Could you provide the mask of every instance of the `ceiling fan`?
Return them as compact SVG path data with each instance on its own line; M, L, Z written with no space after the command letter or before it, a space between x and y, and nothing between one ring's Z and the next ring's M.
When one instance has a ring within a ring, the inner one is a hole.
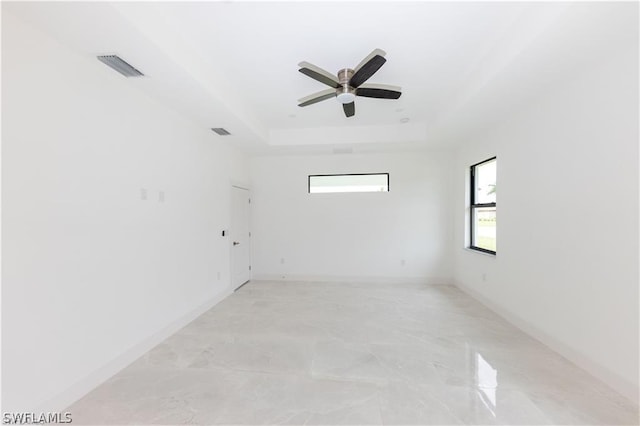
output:
M335 76L323 69L307 62L298 63L300 72L332 88L324 90L299 99L298 107L303 107L335 97L342 104L346 117L352 117L355 113L355 96L385 99L398 99L401 95L401 88L396 86L377 84L364 84L387 60L383 57L387 54L382 49L375 49L353 69L347 68L340 70Z

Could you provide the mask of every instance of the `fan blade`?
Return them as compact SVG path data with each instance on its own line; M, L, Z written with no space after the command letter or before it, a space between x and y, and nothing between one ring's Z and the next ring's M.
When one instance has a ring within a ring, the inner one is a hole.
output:
M322 101L336 96L336 91L333 89L327 89L322 91L309 95L298 100L299 105L297 106L302 107L317 103Z
M371 77L387 60L383 57L386 53L380 49L376 49L371 53L356 67L354 74L350 80L349 85L355 88L358 87Z
M340 85L338 79L333 75L327 71L321 68L307 62L302 62L297 65L301 67L298 71L318 81L331 87L338 88Z
M358 71L368 62L375 56L382 56L382 57L386 56L386 52L381 49L375 49L358 64L354 70L354 73Z
M346 117L352 117L355 113L355 102L350 102L352 103L344 104L343 103L343 107Z
M360 87L356 89L356 96L368 97L373 98L394 99L398 99L401 95L401 88L397 86L386 85L380 84L367 84Z

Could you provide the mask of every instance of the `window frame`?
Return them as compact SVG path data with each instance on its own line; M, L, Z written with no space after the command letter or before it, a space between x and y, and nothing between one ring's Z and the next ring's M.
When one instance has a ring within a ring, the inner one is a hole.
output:
M475 209L480 208L492 207L496 209L496 217L497 215L497 206L496 202L488 203L475 203L476 188L475 187L475 173L476 167L495 160L497 163L497 155L470 166L469 170L470 182L470 192L469 223L470 227L469 240L469 244L468 248L474 250L493 255L497 255L497 251L487 249L480 247L474 245L474 215Z
M390 192L390 177L388 172L385 173L376 173L347 173L325 174L318 174L308 175L308 194L319 194L317 193L311 193L311 178L314 177L344 176L355 176L378 175L386 175L387 187L387 191L375 191L341 192L324 192L327 193L334 193L332 194L341 193L365 193L372 192L376 193L383 192Z

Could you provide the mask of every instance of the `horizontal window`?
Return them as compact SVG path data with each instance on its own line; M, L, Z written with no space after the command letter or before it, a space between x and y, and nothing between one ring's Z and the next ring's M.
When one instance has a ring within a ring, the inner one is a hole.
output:
M351 174L329 175L309 175L308 187L309 193L334 193L357 192L389 192L389 173L378 173L376 174Z

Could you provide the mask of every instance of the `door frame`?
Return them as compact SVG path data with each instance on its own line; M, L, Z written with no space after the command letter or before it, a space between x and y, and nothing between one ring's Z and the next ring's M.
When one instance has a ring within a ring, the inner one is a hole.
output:
M251 280L253 272L251 268L252 253L251 246L251 191L248 185L236 183L231 183L230 195L231 195L230 205L229 234L228 246L229 248L229 288L233 291L237 291ZM233 193L234 189L246 190L249 197L247 220L247 227L249 230L249 235L247 239L249 245L248 258L250 267L249 272L249 280L243 283L236 288L234 282L234 268L233 237L233 231L231 228L232 219L235 212L234 211Z

